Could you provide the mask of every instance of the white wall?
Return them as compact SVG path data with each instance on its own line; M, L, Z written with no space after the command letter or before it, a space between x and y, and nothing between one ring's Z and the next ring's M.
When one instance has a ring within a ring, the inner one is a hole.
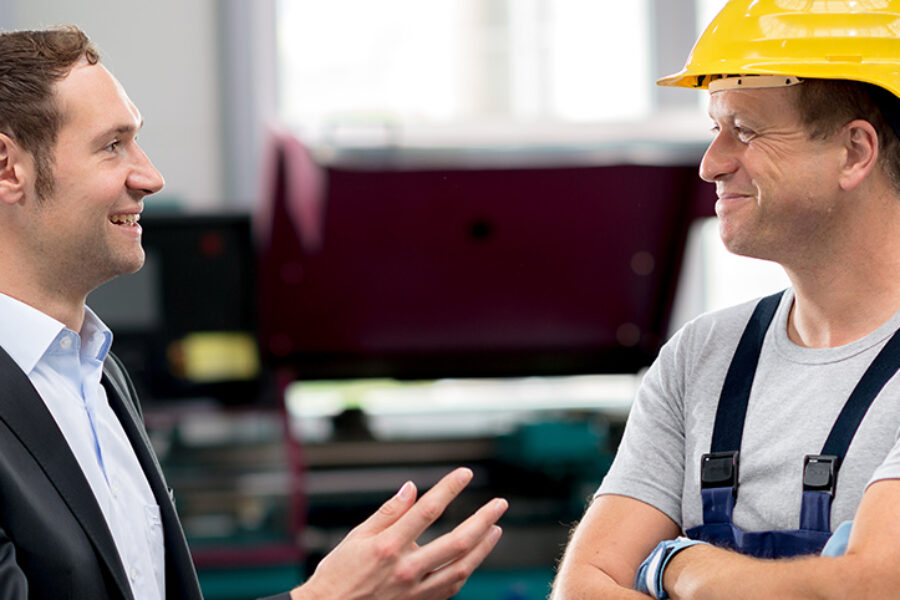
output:
M224 180L220 66L218 57L217 0L1 0L0 25L3 29L39 28L62 23L72 23L82 28L100 48L104 63L123 84L145 119L145 126L140 135L141 144L166 178L166 188L159 196L159 202L171 200L192 208L206 208L232 203L222 190Z

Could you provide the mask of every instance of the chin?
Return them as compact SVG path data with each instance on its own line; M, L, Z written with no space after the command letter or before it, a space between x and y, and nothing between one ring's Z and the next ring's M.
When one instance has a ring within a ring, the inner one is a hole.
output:
M144 264L143 252L140 257L136 257L130 260L119 260L114 263L109 264L103 279L103 284L118 277L135 273L141 269Z
M725 241L724 245L728 251L734 255L761 260L778 262L778 254L771 251L771 248L768 249L761 244L750 242L738 243L740 242L729 242Z
M134 273L140 270L144 265L146 258L144 250L141 247L138 252L134 254L135 255L127 258L129 259L123 261L119 275L125 275Z
M729 235L720 229L720 238L724 246L731 254L744 255L746 251L745 248L745 242L738 237Z
M145 263L143 259L136 262L124 268L120 274L123 275L131 274L135 273L141 269Z
M731 253L735 255L752 258L760 258L760 253L758 248L755 248L753 244L743 243L739 241L729 241L723 240L726 249Z
M725 248L732 254L753 258L763 258L765 244L761 243L758 235L754 235L745 229L739 231L737 228L727 227L726 224L720 221L719 228L719 236Z

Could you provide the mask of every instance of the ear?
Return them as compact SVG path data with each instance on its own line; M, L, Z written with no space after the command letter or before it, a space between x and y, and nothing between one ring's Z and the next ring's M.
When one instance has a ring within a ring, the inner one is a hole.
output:
M30 174L33 170L33 162L30 154L7 135L0 133L0 204L14 204L21 201L25 196Z
M840 187L846 191L854 189L864 181L876 166L880 152L879 142L877 133L872 124L865 120L857 119L845 125L838 134L844 146L843 162L839 180Z

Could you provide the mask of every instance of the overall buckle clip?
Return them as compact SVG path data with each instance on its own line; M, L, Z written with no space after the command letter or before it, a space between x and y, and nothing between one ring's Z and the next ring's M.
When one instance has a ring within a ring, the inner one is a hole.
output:
M700 479L701 489L731 487L733 494L736 498L739 476L738 478L739 451L725 451L704 454L701 458L701 475Z
M832 455L808 455L804 457L803 480L803 491L816 491L826 493L833 497L835 492L839 458Z

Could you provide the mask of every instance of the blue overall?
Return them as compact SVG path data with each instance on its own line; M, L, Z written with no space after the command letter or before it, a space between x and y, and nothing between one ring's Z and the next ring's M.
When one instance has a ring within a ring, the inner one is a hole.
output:
M749 397L765 334L773 319L782 295L780 293L762 299L757 305L742 335L729 368L719 399L710 452L701 458L701 493L703 509L703 524L689 529L684 533L690 538L704 541L761 558L776 558L819 553L830 536L830 514L839 468L859 425L876 396L900 367L900 331L895 333L871 364L851 394L833 426L820 454L806 456L804 460L803 487L799 528L794 530L747 532L733 525L732 514L738 494L740 446Z

